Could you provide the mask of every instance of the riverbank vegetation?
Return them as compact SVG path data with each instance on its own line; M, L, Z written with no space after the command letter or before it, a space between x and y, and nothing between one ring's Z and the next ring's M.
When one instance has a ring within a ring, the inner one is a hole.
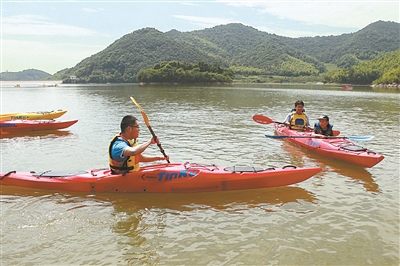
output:
M233 80L233 72L229 69L224 69L219 66L219 64L215 64L211 65L204 62L200 62L196 64L182 63L175 61L165 62L157 64L154 67L140 70L136 77L139 82L150 82L171 83L175 82L188 84L189 83L231 83Z

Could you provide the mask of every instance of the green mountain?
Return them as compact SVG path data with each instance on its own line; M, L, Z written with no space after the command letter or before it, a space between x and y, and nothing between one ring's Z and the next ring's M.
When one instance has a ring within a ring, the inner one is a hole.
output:
M399 32L399 23L378 21L369 25L358 32L336 36L297 38L284 37L259 31L251 27L236 23L222 25L207 29L188 32L181 32L174 30L164 33L152 28L146 28L132 32L117 40L101 52L85 59L72 68L57 72L52 78L57 79L62 79L64 83L70 82L70 77L75 76L78 83L92 82L96 83L117 82L137 82L136 75L142 69L151 68L160 63L174 61L184 63L195 63L204 62L211 65L216 64L225 68L231 68L236 74L240 73L253 72L259 75L295 77L304 76L317 76L327 71L327 64L339 67L350 67L383 55L399 48L400 39Z
M309 37L293 39L286 39L287 44L300 50L307 54L312 55L317 59L325 63L337 64L344 56L352 55L359 60L369 60L400 48L399 23L391 22L378 21L371 24L357 32L350 34L344 34L339 36L317 37Z
M400 84L400 49L393 52L388 53L380 57L375 58L369 61L363 62L357 65L350 68L346 68L334 70L329 72L324 75L324 82L331 83L340 83L363 84L391 84L393 83Z
M32 69L27 69L29 70L25 70L17 72L1 72L0 75L0 80L5 81L28 81L39 80L43 80L51 76L52 75L48 73L40 70Z
M195 63L200 61L215 62L213 57L201 51L194 46L183 42L178 41L155 29L151 28L145 28L126 35L119 39L102 51L90 57L85 59L69 70L64 70L60 73L56 72L55 77L60 75L63 80L69 76L76 76L78 82L82 83L89 82L99 83L114 82L132 82L136 81L136 75L140 69L152 67L157 63L178 59L180 61L191 63Z
M287 75L292 76L316 74L325 70L324 65L313 57L289 45L284 42L285 38L259 31L251 27L236 23L220 26L218 26L208 29L179 34L174 33L175 38L194 45L206 53L213 54L222 59L229 66L237 66L252 67L264 70L264 74L271 75ZM290 70L289 65L296 65L296 70Z

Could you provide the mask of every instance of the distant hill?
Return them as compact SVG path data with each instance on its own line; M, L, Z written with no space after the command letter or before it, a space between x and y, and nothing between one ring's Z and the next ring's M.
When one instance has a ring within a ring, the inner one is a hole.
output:
M353 55L358 59L362 61L370 60L376 57L399 49L400 40L399 23L391 22L377 21L354 33L350 34L345 34L338 36L316 37L308 37L292 39L285 39L285 41L288 45L298 49L307 54L312 55L317 59L325 63L330 63L337 64L341 58L347 55Z
M350 67L366 61L374 59L399 48L400 39L399 32L399 23L378 21L354 33L337 36L297 38L289 38L263 32L248 26L237 23L222 25L207 29L188 32L181 32L174 30L164 33L152 28L146 28L135 31L120 38L100 52L79 62L75 67L62 70L53 75L52 79L62 79L64 83L68 83L70 76L75 76L78 83L137 82L136 77L139 70L153 67L157 64L164 62L175 61L189 63L205 62L209 64L216 64L243 73L250 69L259 75L295 77L304 76L318 76L323 73L327 72L327 66L344 67Z
M369 61L363 62L357 65L350 68L337 69L329 72L324 75L324 82L331 83L339 83L362 84L400 84L400 49L393 52L388 53L380 57L375 58Z
M27 69L29 70L25 70L17 72L4 72L0 73L0 80L5 81L26 81L43 80L51 76L52 75L48 73L40 70L34 69Z

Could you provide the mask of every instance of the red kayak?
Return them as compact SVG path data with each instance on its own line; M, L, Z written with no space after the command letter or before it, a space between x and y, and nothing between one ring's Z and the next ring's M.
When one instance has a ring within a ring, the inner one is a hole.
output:
M262 168L242 166L225 167L192 163L182 163L178 163L151 165L141 167L140 171L126 174L127 175L113 174L107 169L96 169L85 171L69 171L19 172L14 171L0 173L0 186L12 186L59 191L88 192L135 193L189 193L210 192L230 190L239 190L276 187L294 184L304 181L321 171L320 167L300 168L291 165L280 168Z
M53 120L0 120L0 134L6 134L20 132L33 131L54 130L67 128L76 123L79 120L67 120L63 121Z
M319 154L365 167L369 168L374 166L384 159L384 156L357 145L347 139L349 138L361 141L367 140L367 138L352 136L354 137L342 137L338 136L334 137L320 138L311 136L312 132L308 132L292 130L285 126L280 127L278 123L274 123L275 132L279 135L274 137L277 138L284 138L306 149ZM272 136L267 136L268 137L275 138Z

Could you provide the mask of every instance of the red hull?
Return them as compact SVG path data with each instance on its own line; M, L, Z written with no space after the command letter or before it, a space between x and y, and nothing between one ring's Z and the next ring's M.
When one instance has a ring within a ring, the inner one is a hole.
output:
M79 120L68 120L64 121L50 120L2 120L0 123L0 133L3 134L20 132L33 131L54 130L67 128L76 123Z
M353 86L345 85L341 87L343 88L341 89L346 90L353 90Z
M0 185L7 186L13 186L60 191L89 192L130 193L187 193L210 192L230 190L241 190L285 186L298 183L306 180L321 171L321 168L298 168L294 166L290 166L279 168L261 169L246 167L235 167L235 169L211 165L186 163L182 164L169 164L151 165L143 167L138 172L130 173L124 175L112 175L109 170L97 169L86 171L57 173L49 171L41 173L19 172L0 173Z
M384 159L384 156L368 150L367 149L355 151L344 148L345 147L359 147L352 142L344 138L327 139L321 138L313 138L287 138L287 140L315 153L339 160L344 161L358 165L364 167L370 168L377 164ZM304 132L300 131L292 130L286 127L280 127L275 124L275 131L278 135L287 136L310 136L311 132Z

